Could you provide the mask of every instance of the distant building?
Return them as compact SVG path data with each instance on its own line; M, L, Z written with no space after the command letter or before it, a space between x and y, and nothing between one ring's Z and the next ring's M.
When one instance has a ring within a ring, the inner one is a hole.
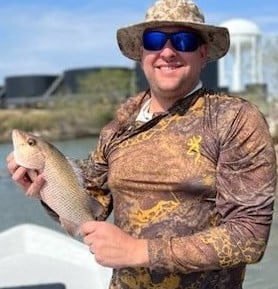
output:
M56 95L72 95L80 93L82 90L82 80L89 76L94 77L99 72L106 71L108 76L110 75L112 80L113 75L117 75L118 70L124 72L128 78L131 78L132 71L130 68L122 67L87 67L85 68L79 68L67 70L59 75L48 75L44 74L38 75L22 75L10 76L5 78L5 84L0 89L0 105L2 108L9 107L21 107L36 106L48 102ZM104 91L106 88L104 85L103 87ZM128 94L126 91L124 97Z
M43 97L57 80L60 77L57 75L52 75L42 74L40 75L23 75L9 76L5 78L5 84L0 90L1 107L22 106L28 106L41 101Z

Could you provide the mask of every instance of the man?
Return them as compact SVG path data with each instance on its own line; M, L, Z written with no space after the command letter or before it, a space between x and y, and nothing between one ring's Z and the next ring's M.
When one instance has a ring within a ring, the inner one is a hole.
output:
M229 34L225 28L205 24L203 16L197 6L190 1L174 0L162 0L156 2L148 11L144 22L119 29L117 34L119 46L125 56L140 62L150 86L149 90L129 99L119 110L116 119L105 127L101 132L97 149L83 167L87 178L86 191L102 205L101 213L95 217L96 221L84 223L80 229L83 239L99 264L114 268L110 289L148 288L195 289L241 289L246 265L261 260L266 247L272 218L276 176L276 163L274 149L267 125L261 113L251 104L243 99L209 91L204 88L200 79L201 71L208 61L214 61L225 55L229 48ZM41 175L32 183L24 178L26 170L16 165L12 153L8 158L8 167L14 178L28 193L36 195L44 183ZM115 225L103 222L109 215L113 208Z

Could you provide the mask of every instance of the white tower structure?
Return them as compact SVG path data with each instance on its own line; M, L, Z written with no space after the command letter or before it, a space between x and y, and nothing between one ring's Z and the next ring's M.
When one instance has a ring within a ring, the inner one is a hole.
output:
M233 19L222 23L221 26L228 28L230 35L231 44L230 49L226 56L219 61L219 84L223 87L227 87L234 92L239 92L243 90L245 84L260 84L263 82L262 75L262 61L260 45L261 32L260 31L256 24L248 20L242 19Z

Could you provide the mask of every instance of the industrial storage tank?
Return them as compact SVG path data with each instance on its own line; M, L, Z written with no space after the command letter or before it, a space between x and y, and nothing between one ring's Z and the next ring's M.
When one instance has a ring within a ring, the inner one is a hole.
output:
M48 75L42 74L44 75L30 75L14 76L10 76L5 78L5 84L6 94L5 96L7 99L12 98L33 97L37 97L42 96L56 79L59 76L55 75Z
M64 71L64 75L63 82L64 90L69 93L78 93L80 89L80 79L81 79L95 73L105 70L110 71L110 72L122 70L128 72L130 71L130 69L125 67L92 67L90 68L82 68L72 69Z
M264 84L263 78L262 55L262 42L261 44L262 33L256 23L246 19L235 18L221 23L221 27L225 27L229 30L230 36L230 48L226 56L219 61L219 68L220 84L223 86L228 86L233 93L241 93L245 91L245 86L250 84L255 85L260 84Z
M201 72L200 78L206 88L214 90L219 90L218 75L218 63L217 61L213 61L206 64L206 65Z

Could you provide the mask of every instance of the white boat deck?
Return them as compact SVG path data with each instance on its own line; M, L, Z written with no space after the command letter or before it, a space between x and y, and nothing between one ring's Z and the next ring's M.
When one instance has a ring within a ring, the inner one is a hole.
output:
M44 227L31 224L24 224L12 228L0 233L0 289L19 286L24 286L52 284L64 284L66 289L107 289L110 281L112 270L101 266L96 263L94 257L89 251L87 246L76 240L63 234Z

